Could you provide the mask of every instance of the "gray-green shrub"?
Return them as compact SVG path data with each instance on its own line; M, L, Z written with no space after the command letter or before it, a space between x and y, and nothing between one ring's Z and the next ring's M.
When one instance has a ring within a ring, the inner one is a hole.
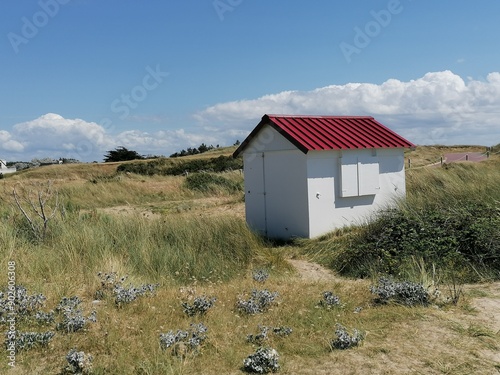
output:
M243 365L246 372L263 374L271 372L276 372L280 369L279 360L279 355L277 351L272 348L267 348L261 347L256 350L256 352L248 356L244 361Z
M398 282L385 278L380 278L377 285L371 287L371 292L376 295L375 303L387 303L391 301L410 306L419 305L427 305L429 302L429 294L422 284L410 282L408 281Z
M336 324L335 334L335 338L330 341L331 349L338 349L343 350L348 349L352 347L358 346L364 338L364 334L356 329L354 329L352 334L349 333L345 327L340 324Z

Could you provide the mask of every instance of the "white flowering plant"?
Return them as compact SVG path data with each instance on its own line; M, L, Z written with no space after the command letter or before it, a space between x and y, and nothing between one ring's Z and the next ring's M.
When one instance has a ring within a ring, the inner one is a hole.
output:
M41 332L22 332L16 331L13 336L11 332L7 332L6 337L5 344L6 348L15 348L16 353L25 350L29 350L36 347L47 347L50 341L51 341L55 334L53 331Z
M92 372L92 368L93 356L85 353L86 352L75 350L77 349L72 349L67 353L66 358L68 364L64 369L63 373L68 374L89 374Z
M352 334L349 333L345 327L340 324L336 324L335 334L335 338L330 341L330 345L332 349L339 349L343 350L348 349L352 347L358 346L365 337L364 333L361 332L356 329L354 329Z
M256 352L250 355L244 360L243 365L246 372L262 374L273 372L277 372L280 368L279 361L279 354L275 349L271 348L259 347Z
M425 287L421 284L407 281L399 282L386 278L380 278L377 285L371 287L371 292L376 295L375 302L378 303L385 304L391 301L409 306L421 305L428 306L430 297L428 292Z
M251 315L264 312L270 308L270 306L276 303L276 299L280 294L277 292L271 292L267 289L259 290L253 289L249 298L246 300L239 298L236 304L237 309L247 314Z
M166 333L160 334L159 340L161 349L166 350L170 348L174 348L174 354L182 356L189 352L199 353L201 347L207 338L206 332L209 330L203 323L193 324L190 325L189 330L176 330L178 331L171 330Z
M100 272L96 275L100 278L101 286L95 293L95 297L98 299L102 299L109 295L115 296L114 297L115 304L119 307L134 301L139 297L144 296L153 296L159 284L145 284L137 286L123 286L128 277L127 275L119 277L116 272L104 273Z
M183 311L187 315L191 317L197 315L205 315L210 308L214 305L217 299L215 297L199 296L194 298L193 303L191 304L187 302L182 302Z
M71 297L63 297L56 308L56 310L62 317L61 321L57 323L56 330L65 332L66 333L76 332L84 329L87 323L93 323L97 321L95 309L86 317L84 316L82 311L79 307L82 301L78 296L73 296Z
M330 291L324 291L322 295L324 297L320 300L319 305L323 307L330 308L336 306L340 306L340 298L336 295L332 294L334 293Z
M255 270L252 275L253 280L258 282L263 283L269 278L269 274L266 270L262 269L258 269L260 270Z

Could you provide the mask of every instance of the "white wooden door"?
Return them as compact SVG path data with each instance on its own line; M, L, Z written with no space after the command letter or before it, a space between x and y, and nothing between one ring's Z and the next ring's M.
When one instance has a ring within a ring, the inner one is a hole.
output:
M245 192L245 197L246 219L249 226L253 229L265 235L267 234L266 202L264 152L258 152L244 155Z

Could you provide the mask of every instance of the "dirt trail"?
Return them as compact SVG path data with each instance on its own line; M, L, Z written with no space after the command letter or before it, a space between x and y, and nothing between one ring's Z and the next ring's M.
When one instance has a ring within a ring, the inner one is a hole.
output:
M318 264L310 262L305 260L295 259L288 259L288 262L295 268L297 272L299 277L306 281L334 280L338 279L332 271Z
M490 284L474 286L473 289L478 289L488 294L486 297L477 297L473 299L471 304L477 310L477 318L488 328L498 335L500 335L500 282ZM499 361L500 359L500 352L499 354Z

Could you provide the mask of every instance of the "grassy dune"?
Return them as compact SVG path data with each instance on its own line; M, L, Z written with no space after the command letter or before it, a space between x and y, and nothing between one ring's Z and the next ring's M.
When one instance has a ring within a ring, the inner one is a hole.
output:
M48 346L18 352L15 369L9 369L5 350L0 360L0 371L15 374L59 374L67 364L65 356L72 347L93 355L93 374L242 374L243 360L258 348L247 340L247 335L259 333L259 326L293 328L288 338L270 334L266 344L280 352L280 374L419 374L490 374L500 367L498 355L500 322L483 317L477 301L492 303L500 299L497 284L467 286L456 306L445 302L449 290L443 287L441 299L433 301L433 307L409 307L396 304L376 305L370 290L372 279L343 278L332 273L320 279L311 274L297 272L285 259L291 257L314 260L329 265L359 239L364 228L339 231L323 238L288 244L270 243L248 230L242 214L242 192L224 189L192 190L185 183L185 177L116 174L117 163L44 167L2 179L0 186L4 192L0 205L0 270L0 285L7 285L8 262L16 261L16 282L27 287L29 294L43 293L47 299L42 311L54 310L62 297L78 296L83 302L79 305L85 317L96 310L97 323L89 322L82 331L67 333L58 330ZM447 169L425 168L408 171L408 200L402 211L459 205L466 199L494 205L499 201L499 157L484 163L452 165ZM29 186L52 179L62 203L42 240L37 239L11 198L12 187ZM155 294L142 296L129 303L117 305L111 291L95 300L102 287L98 272L128 275L124 287L158 284ZM160 333L189 329L191 323L201 323L208 327L206 340L198 352L176 352L160 348ZM236 308L238 301L247 299L253 289L279 292L275 302L263 313L249 315ZM337 322L351 330L356 328L366 335L360 347L342 351L329 348ZM181 303L192 303L197 296L216 297L215 305L204 315L186 316ZM33 319L19 316L15 327L21 332L54 330L55 324L41 325ZM339 305L328 308L319 305L323 291L334 291L341 301ZM252 279L252 271L265 269L271 275L263 284ZM432 267L423 272L404 275L416 282L431 274ZM225 172L222 177L240 184L243 177L237 172ZM435 150L419 149L418 159L425 160L434 157ZM122 211L122 207L133 207L131 211Z

